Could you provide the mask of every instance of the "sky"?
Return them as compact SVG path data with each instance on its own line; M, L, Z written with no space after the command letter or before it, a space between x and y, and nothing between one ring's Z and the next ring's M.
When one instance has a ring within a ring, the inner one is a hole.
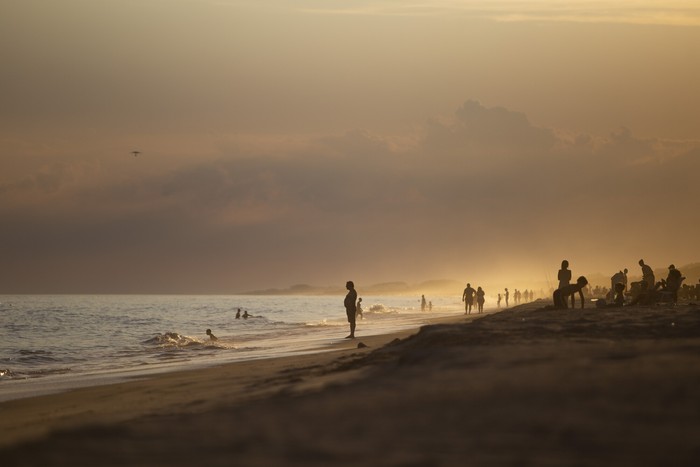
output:
M449 279L485 285L553 280L563 258L569 261L574 275L598 273L608 276L625 267L637 274L640 257L656 268L700 261L697 243L700 145L700 5L695 1L432 0L339 1L133 0L3 0L0 13L0 293L230 293L303 284L334 286L353 279L357 285Z

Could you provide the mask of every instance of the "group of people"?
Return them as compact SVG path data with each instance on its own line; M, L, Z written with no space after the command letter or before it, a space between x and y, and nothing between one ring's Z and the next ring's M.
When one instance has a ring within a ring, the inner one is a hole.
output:
M674 265L670 264L667 277L657 282L652 268L640 258L639 263L642 274L641 281L628 283L628 269L622 269L611 276L611 288L605 299L597 300L596 307L623 307L629 294L631 296L630 305L641 304L652 304L664 299L674 303L678 301L679 293L688 298L696 298L700 300L700 282L693 287L681 284L686 279ZM553 291L553 309L567 309L576 307L576 295L578 295L581 309L585 307L584 290L590 290L586 276L580 276L572 284L572 273L567 260L563 260L557 276L559 282L557 289ZM346 338L355 338L356 317L362 318L361 298L358 298L352 281L347 281L346 286L348 291L344 303L351 332ZM468 283L461 296L465 306L465 314L471 314L475 304L478 313L483 313L485 298L485 292L480 285L475 289ZM513 301L518 304L523 296L527 300L533 301L534 295L533 290L521 292L516 290ZM504 297L507 308L509 302L510 292L506 287L503 294L498 293L498 307ZM421 296L421 310L432 309L432 301L428 304L424 295Z
M249 314L247 310L244 310L244 312L241 316L241 309L239 308L238 307L237 312L235 318L239 320L242 316L244 320L245 319L246 319L252 316L252 315Z
M633 296L631 304L650 304L665 300L677 303L680 289L681 290L683 281L686 279L673 263L668 268L669 271L666 278L656 282L654 273L651 267L640 260L639 263L642 269L642 280L631 284L631 292Z
M242 314L240 308L238 308L235 317L235 319L242 319L240 318L247 319L254 316L251 314L249 314L247 310L244 310ZM209 337L210 341L216 341L219 339L212 333L211 329L206 329L206 335Z
M478 313L482 313L485 301L485 292L480 285L475 290L469 282L467 285L463 292L462 300L465 304L465 314L471 314L472 308L474 304L474 299L476 298L477 307Z
M666 299L673 303L677 303L679 291L685 278L677 268L672 263L669 267L668 277L657 282L652 268L641 259L638 264L641 268L642 277L641 281L631 283L628 293L628 269L620 270L611 277L611 289L607 294L605 299L597 300L596 305L600 307L619 307L625 304L627 294L631 295L630 305L643 304L651 304ZM554 309L566 309L570 300L572 309L575 305L575 294L579 295L582 309L585 303L583 291L588 285L588 281L584 276L580 276L574 284L570 283L572 276L568 260L563 260L558 275L559 285L553 294Z

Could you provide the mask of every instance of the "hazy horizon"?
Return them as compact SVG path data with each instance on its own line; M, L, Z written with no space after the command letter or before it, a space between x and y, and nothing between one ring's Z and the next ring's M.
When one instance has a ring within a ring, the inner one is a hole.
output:
M640 257L655 268L699 262L697 200L700 193L700 7L689 1L499 1L439 0L430 4L394 0L325 2L150 0L8 1L0 10L0 52L4 58L0 81L0 243L2 247L0 293L229 293L304 284L328 286L351 279L364 284L398 281L416 283L437 278L494 284L520 277L539 281L555 275L563 258L569 260L574 275L585 272L613 273L625 267L636 276Z

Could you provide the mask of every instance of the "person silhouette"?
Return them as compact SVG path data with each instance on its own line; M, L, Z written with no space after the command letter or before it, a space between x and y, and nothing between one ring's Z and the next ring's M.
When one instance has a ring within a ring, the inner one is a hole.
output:
M508 307L509 299L509 293L508 288L505 288L505 290L504 294L506 307Z
M558 276L559 284L558 289L561 289L569 285L572 277L572 273L568 268L570 263L566 260L563 260L561 264L561 268L558 272ZM575 306L575 297L572 293L571 298L571 305L573 309Z
M362 297L358 298L356 305L356 317L359 316L361 320L362 318L363 320L363 311L361 306L362 298L360 298Z
M348 291L344 301L344 305L346 310L347 319L349 323L350 327L350 334L346 338L355 339L356 317L356 309L357 293L354 287L353 281L346 281L346 288Z
M502 300L502 296L499 292L498 294L497 299L497 307L500 308L501 300Z
M240 319L241 315L241 311L239 307L237 310L236 316L235 314L235 319Z
M470 314L471 312L474 300L474 295L476 294L476 290L472 288L469 282L463 292L462 301L465 302L465 314Z
M206 333L209 337L211 341L216 341L219 339L212 333L211 329L206 329Z
M611 290L613 294L616 292L616 284L621 283L623 285L625 292L627 288L627 277L628 269L625 268L624 271L621 270L613 275L611 278Z
M643 276L642 280L647 283L647 289L652 291L655 287L655 277L652 269L649 265L645 264L644 260L640 259L638 264L641 266L642 272L642 276Z
M483 308L485 300L485 293L481 286L478 286L476 293L478 310L478 313L483 313Z
M556 309L568 309L567 303L569 297L576 293L580 294L581 307L583 310L585 303L583 293L583 289L588 283L587 279L584 276L580 276L575 284L570 284L554 291L553 295L554 307Z
M682 274L672 263L669 267L669 272L667 276L666 283L666 289L671 292L672 296L673 303L677 303L678 299L678 291L681 287L682 282L686 279L682 275Z
M426 300L424 295L422 295L421 300L421 311L425 311L427 304Z

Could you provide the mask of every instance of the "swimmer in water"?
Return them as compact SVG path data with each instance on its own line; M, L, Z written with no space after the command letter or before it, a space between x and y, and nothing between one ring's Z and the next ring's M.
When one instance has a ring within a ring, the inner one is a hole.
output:
M206 329L206 333L210 338L211 341L216 341L219 339L212 333L211 329Z

